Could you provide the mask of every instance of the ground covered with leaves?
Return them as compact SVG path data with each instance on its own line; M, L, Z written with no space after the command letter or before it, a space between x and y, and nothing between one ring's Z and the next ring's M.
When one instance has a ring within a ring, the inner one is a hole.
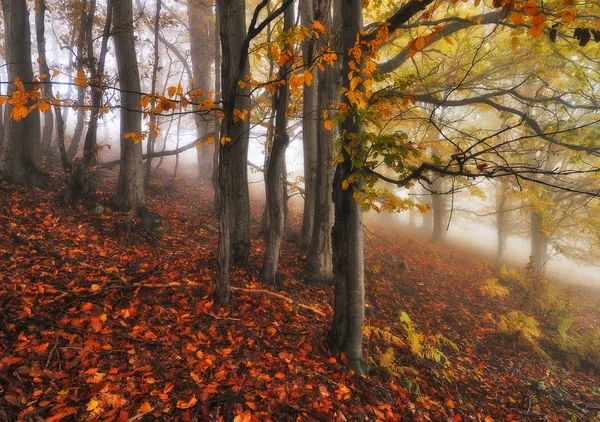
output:
M43 191L0 183L0 420L68 421L83 420L228 420L243 421L288 420L388 420L479 421L514 420L600 420L600 382L592 369L555 354L524 329L502 334L499 330L503 316L522 309L530 299L522 290L483 289L498 270L464 251L426 241L402 228L369 226L366 235L367 322L365 346L371 369L368 377L357 377L345 369L344 358L328 352L325 335L331 320L333 288L307 285L303 280L303 258L295 235L289 235L283 246L281 266L286 288L273 296L258 278L264 247L256 222L249 269L233 271L233 299L231 305L217 309L212 302L217 236L211 194L192 179L179 179L174 190L163 178L152 183L147 206L162 216L164 233L152 236L136 226L130 234L123 228L127 214L115 213L107 206L114 188L114 174L106 175L107 189L69 209L62 204L59 173L53 175L52 188ZM572 329L582 333L600 322L600 295L595 290L571 290L577 304ZM262 203L252 202L254 221L259 222ZM292 209L291 229L298 231L300 219Z

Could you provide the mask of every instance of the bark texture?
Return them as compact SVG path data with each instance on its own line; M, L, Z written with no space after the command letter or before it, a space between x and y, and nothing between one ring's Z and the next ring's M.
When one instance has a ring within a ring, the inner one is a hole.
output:
M212 76L212 66L215 56L215 41L214 32L215 28L213 22L215 18L212 5L204 0L188 0L188 24L190 32L191 57L194 81L193 88L201 91L202 98L210 93L214 87ZM200 179L212 188L213 184L213 162L214 144L202 142L197 150L198 157L199 175ZM210 123L204 116L196 115L197 140L202 140L206 138Z
M221 128L221 135L224 142L219 149L219 166L218 170L219 192L219 239L215 301L220 304L228 304L230 297L230 261L232 261L232 233L237 229L235 216L233 210L236 204L238 191L234 180L233 167L239 164L239 158L234 157L244 151L242 143L247 143L247 124L242 120L234 121L234 109L243 110L248 108L249 104L247 88L243 91L236 82L248 72L247 60L242 57L243 42L246 36L245 9L245 0L218 0L217 4L222 54L222 64L221 71L223 111L224 115ZM248 233L248 248L249 246L249 231ZM247 183L245 189L247 193Z
M506 251L506 247L508 236L508 219L509 215L506 209L507 202L508 184L508 180L501 180L496 187L496 214L497 242L497 254L496 258L498 262L502 260Z
M317 120L317 153L313 231L307 255L307 276L310 281L320 284L331 284L333 280L333 271L331 230L334 222L334 212L332 200L332 187L334 168L332 164L334 143L339 134L337 127L332 130L327 130L324 125L325 119L322 112L318 112L310 118ZM327 110L339 102L339 94L342 82L341 73L341 68L336 61L334 66L326 67L324 71L320 71L316 80L318 95L317 110L322 111ZM341 42L339 30L341 26L340 17L341 0L334 0L333 5L333 21L329 1L320 1L317 5L318 13L317 17L332 36L330 40L332 48L338 52ZM318 43L318 49L324 47L325 43Z
M141 113L133 111L140 108L140 83L135 46L132 5L132 0L121 0L113 3L114 41L121 94L121 156L119 177L116 197L113 201L116 208L122 211L128 211L133 208L145 207L145 200L143 184L143 156L142 143L130 138L125 138L125 134L141 134Z
M439 176L434 176L432 186L431 184L432 192L432 205L433 219L432 240L437 241L442 241L445 239L447 231L447 196L445 193L445 181L443 177Z
M316 191L317 151L317 83L310 86L304 86L303 97L303 110L302 131L304 166L304 178L305 190L304 199L303 220L301 237L302 244L305 248L309 247L314 230ZM316 0L300 0L299 9L301 21L303 26L311 27L315 16L315 1L322 3L329 3L328 1ZM302 46L302 53L305 64L310 64L314 59L316 47L313 37L306 37Z
M32 111L24 118L17 121L10 117L14 107L7 102L5 109L5 133L4 140L0 149L0 175L13 182L30 184L40 186L44 184L40 169L40 116L37 110ZM31 49L29 15L26 2L19 0L2 0L2 4L4 19L5 43L5 55L8 71L8 80L12 82L18 77L23 82L25 90L32 90L33 69L31 58ZM19 88L11 83L8 87L7 95L11 96Z
M52 85L49 79L50 71L47 62L46 50L45 25L44 21L45 17L46 7L45 0L36 0L35 5L36 41L37 39L38 52L40 59L39 68L42 75L48 75L48 83L44 85L44 96L47 98L53 98ZM52 108L44 113L44 122L41 143L41 151L43 155L49 155L51 151L52 138L54 129L54 121Z
M361 206L354 200L354 192L362 187L351 181L345 190L343 184L353 172L351 157L343 146L352 146L352 136L361 133L361 123L359 115L345 99L350 110L341 125L343 135L341 153L344 161L337 165L333 185L333 195L335 214L335 221L332 234L335 291L333 323L329 334L331 347L336 351L344 352L348 359L350 368L358 374L363 374L366 368L362 347L365 310L364 267L362 212ZM342 0L342 39L343 65L342 76L350 73L350 63L353 59L348 50L354 46L358 35L362 29L362 0ZM349 89L349 80L346 75L343 80L343 86Z
M278 74L278 80L285 81L285 84L278 88L274 102L275 118L275 131L266 176L267 199L269 218L269 222L266 246L262 269L262 276L263 282L275 286L279 286L277 271L280 249L284 234L286 222L286 210L287 198L284 191L286 187L282 180L285 168L285 154L290 141L287 126L288 120L286 114L289 103L290 91L288 82L291 63L287 63L280 67ZM292 29L294 18L294 12L292 7L288 7L284 14L284 32Z

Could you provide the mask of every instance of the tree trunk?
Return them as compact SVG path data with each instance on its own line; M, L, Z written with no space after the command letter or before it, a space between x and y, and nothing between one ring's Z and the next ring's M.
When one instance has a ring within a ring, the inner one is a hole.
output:
M533 268L540 272L544 272L546 262L548 258L549 241L548 236L544 231L542 215L538 210L532 209L531 214L531 256L530 261Z
M508 235L508 211L506 210L508 187L508 181L502 178L496 186L496 216L497 238L497 254L496 258L498 262L502 261L506 250Z
M141 113L134 111L140 108L140 83L135 44L132 5L132 0L119 0L113 4L114 42L121 93L121 157L119 178L116 196L113 201L116 208L122 211L127 211L145 206L145 199L143 185L143 179L142 142L131 137L124 137L128 134L141 134Z
M84 167L86 168L86 173L91 172L90 168L97 164L97 133L98 123L104 90L95 88L91 90L92 109L89 123L85 138L83 156ZM108 49L108 43L110 35L110 30L112 22L112 6L113 0L107 0L106 6L107 8L107 15L102 37L100 55L96 67L93 54L93 40L89 36L88 43L88 51L90 66L92 70L92 80L97 85L103 86L104 82L103 78L106 56ZM88 179L93 180L93 174L88 174ZM93 23L93 16L92 14L89 25ZM95 9L95 0L92 1ZM89 187L93 190L93 185Z
M287 124L288 120L286 114L289 103L290 93L288 81L291 64L288 62L279 68L278 80L284 81L283 85L278 89L274 100L275 120L275 131L266 175L267 201L269 213L269 225L262 269L262 281L275 287L282 287L278 281L277 272L280 249L284 234L286 219L286 205L287 199L284 191L285 186L282 180L285 167L285 155L289 142L289 135L287 131ZM283 31L286 32L292 29L294 18L294 11L292 7L288 7L284 14L284 22ZM293 56L293 51L288 53Z
M46 78L47 83L44 86L44 96L49 99L53 98L52 85L50 81L50 71L47 62L46 50L45 25L44 21L45 17L46 7L45 0L37 0L35 4L36 40L38 45L38 52L40 59L39 67L41 75L47 75ZM51 151L52 138L54 127L53 109L51 109L44 113L44 124L41 145L41 151L44 156L49 155Z
M332 164L334 141L339 135L337 128L328 131L324 125L325 119L322 113L338 103L342 80L341 75L341 69L336 61L334 66L326 67L324 71L319 72L317 67L314 68L318 75L315 79L318 91L317 113L309 117L317 122L317 152L314 212L314 220L313 231L307 254L307 280L320 284L331 284L333 280L333 271L331 231L334 223L334 212L332 200L332 187L334 168ZM334 50L339 51L341 34L333 28L341 29L340 16L340 0L334 1L333 22L330 8L322 10L327 1L321 2L318 8L322 11L318 18L326 29L328 34L332 34L331 45ZM325 47L325 41L318 46Z
M341 154L344 160L337 165L333 183L333 193L335 220L332 233L334 277L335 286L334 313L332 327L329 333L330 344L335 351L344 352L349 362L349 366L359 375L366 371L362 348L365 308L362 208L354 199L354 193L362 188L360 183L352 180L348 182L348 178L353 174L352 159L345 147L352 148L352 136L360 133L362 124L359 113L349 101L347 97L343 98L349 110L341 125L342 139ZM354 57L350 55L349 49L353 47L362 28L362 0L343 0L341 13L342 19L343 85L346 90L350 88L348 77ZM364 86L357 86L356 90L364 90ZM362 61L354 66L361 68Z
M81 86L77 86L77 103L78 107L76 110L77 115L76 124L72 139L67 152L68 157L71 162L77 154L83 133L85 113L86 113L82 107L85 102L85 89ZM76 67L77 73L84 71L84 53L86 36L92 37L91 28L87 28L87 0L82 0L80 20L80 30L78 38L77 49Z
M302 232L301 240L304 248L308 248L311 242L311 238L314 232L316 188L317 154L317 115L319 111L317 108L317 84L315 83L310 86L304 86L303 95L303 112L302 129L304 168L304 181L305 187ZM312 27L312 23L315 17L315 7L314 0L300 0L299 9L302 25L308 27ZM315 54L315 45L313 37L306 37L302 45L302 50L303 60L306 65L313 62Z
M17 121L10 117L14 107L7 102L5 109L5 134L4 141L0 150L0 175L11 181L39 186L44 184L40 168L40 116L37 110L30 111L27 116ZM26 2L19 0L2 0L2 5L4 18L5 50L9 81L12 82L19 77L26 91L30 91L34 89L32 82L33 74L31 51L29 16ZM9 84L7 95L11 96L18 89L16 85Z
M213 33L214 27L212 23L214 16L213 7L204 0L188 0L188 23L190 30L191 58L194 78L193 88L201 90L201 97L207 97L214 87L211 76L212 72L212 66L215 56L215 38ZM196 115L196 121L197 139L202 141L197 149L199 172L199 177L208 187L212 188L214 144L210 144L205 141L209 128L209 122L202 116Z
M246 58L242 57L243 42L246 36L245 5L245 0L218 0L217 5L222 53L222 64L221 68L223 115L221 130L222 145L219 149L219 168L218 172L219 188L219 241L215 301L220 304L225 304L229 302L230 294L229 268L233 248L232 241L233 234L237 229L234 210L236 198L240 193L234 183L233 167L240 164L236 155L244 154L243 144L248 142L247 123L241 120L234 121L234 109L247 110L249 105L248 86L243 89L239 87L238 81L248 73L248 63Z
M221 101L222 97L221 93L222 89L221 64L222 64L221 55L220 32L220 20L218 17L219 13L218 10L219 6L218 2L215 2L215 17L214 44L215 49L214 53L215 71L215 83L216 101ZM213 155L212 179L213 183L214 197L213 205L215 210L217 210L220 201L219 196L219 185L218 174L220 142L220 123L218 119L215 119L214 123L215 131L214 137L216 141L214 144Z
M151 95L152 93L151 106L153 110L156 105L156 92L157 77L160 57L159 56L159 45L160 15L162 4L162 0L157 0L156 3L155 19L154 24L154 59L152 71L151 86ZM152 172L152 154L154 151L156 140L156 133L158 133L159 125L156 113L151 112L149 125L147 145L147 157L144 179L144 188L147 189L150 183Z
M431 186L432 188L432 206L433 218L432 241L442 241L445 239L447 231L447 203L446 196L444 193L444 178L440 176L434 176L433 182Z

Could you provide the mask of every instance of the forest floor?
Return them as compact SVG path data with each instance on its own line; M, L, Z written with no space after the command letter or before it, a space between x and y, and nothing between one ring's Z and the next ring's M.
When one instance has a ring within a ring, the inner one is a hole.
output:
M481 294L479 287L497 271L482 258L455 247L431 243L402 228L369 226L365 236L367 307L365 350L374 368L368 377L357 377L344 368L343 357L330 354L324 337L331 321L333 289L304 284L302 254L293 234L283 243L281 265L286 288L279 293L292 301L265 293L258 277L265 244L258 234L262 202L252 201L253 239L249 269L233 271L233 293L232 304L220 309L212 304L217 239L211 194L192 179L180 178L174 191L159 177L150 188L148 207L162 216L165 234L152 237L136 226L130 234L123 228L127 214L112 212L107 205L114 190L115 172L106 177L106 190L72 208L63 206L59 173L53 174L51 189L43 190L0 184L0 420L120 420L233 420L237 421L294 420L420 420L445 421L600 420L600 377L560 362L526 345L497 333L499 317L519 308L526 298L516 291L505 297L490 298ZM600 326L600 291L579 288L569 291L576 303L574 331ZM301 217L292 209L291 230L298 232Z

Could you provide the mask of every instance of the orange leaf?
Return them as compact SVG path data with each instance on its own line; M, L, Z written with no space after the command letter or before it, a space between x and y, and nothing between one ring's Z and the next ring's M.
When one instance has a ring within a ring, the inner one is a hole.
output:
M176 407L180 409L187 409L195 405L198 401L196 397L195 396L191 396L193 397L188 401L181 400L177 401Z
M274 378L281 379L285 378L285 374L284 374L280 372L279 372L274 376L276 377Z
M425 38L423 37L419 37L415 40L415 44L414 45L416 50L418 51L422 50L425 46Z
M512 15L512 23L517 26L521 24L523 20L523 15L521 12L517 12Z

